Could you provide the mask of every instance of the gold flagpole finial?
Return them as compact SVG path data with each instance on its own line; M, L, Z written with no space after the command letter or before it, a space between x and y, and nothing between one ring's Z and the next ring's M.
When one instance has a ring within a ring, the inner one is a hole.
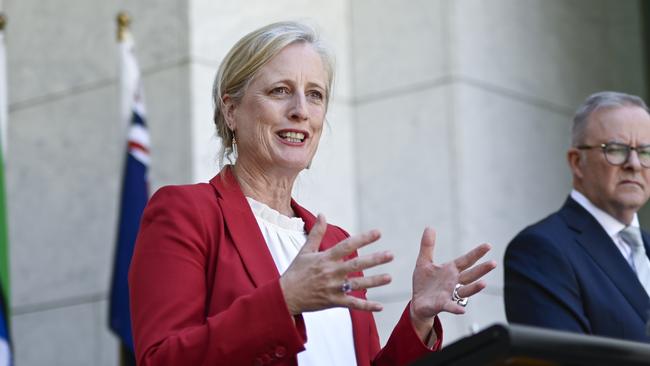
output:
M6 15L5 17L4 13L0 13L0 31L4 31L7 22Z
M121 11L123 12L119 12L116 19L117 19L118 28L117 33L117 38L120 42L124 40L125 33L127 32L131 22L131 19L127 12Z

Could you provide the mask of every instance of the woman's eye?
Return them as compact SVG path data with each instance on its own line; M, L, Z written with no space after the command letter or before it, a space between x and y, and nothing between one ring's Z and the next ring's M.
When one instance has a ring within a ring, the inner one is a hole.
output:
M308 97L311 99L321 101L324 99L323 93L322 93L319 91L311 91L308 93Z
M290 92L288 88L286 87L277 87L271 90L272 94L281 95L289 94Z

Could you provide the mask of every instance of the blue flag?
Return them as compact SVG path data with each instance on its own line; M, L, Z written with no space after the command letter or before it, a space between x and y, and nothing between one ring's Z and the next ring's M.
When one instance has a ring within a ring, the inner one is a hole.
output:
M8 366L12 365L12 360L10 344L9 331L8 327L7 308L3 292L1 287L0 290L0 366Z
M128 132L127 151L123 175L118 226L117 242L110 298L109 323L111 329L121 340L122 344L133 352L134 348L131 327L128 284L128 271L132 256L142 214L148 199L148 183L147 174L149 163L149 136L145 121L145 112L140 74L133 50L133 42L129 34L121 43L122 49L122 74L123 118L128 118Z

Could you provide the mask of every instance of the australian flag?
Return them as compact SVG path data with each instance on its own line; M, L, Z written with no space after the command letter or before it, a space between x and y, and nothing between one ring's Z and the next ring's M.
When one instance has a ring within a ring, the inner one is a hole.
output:
M123 346L132 354L134 350L129 306L128 273L142 213L148 200L148 180L147 175L149 163L149 151L150 141L145 119L145 112L140 73L134 53L134 44L131 36L127 33L121 43L121 73L122 101L123 107L122 116L127 131L126 154L122 182L116 249L110 298L109 325L111 329L120 339Z

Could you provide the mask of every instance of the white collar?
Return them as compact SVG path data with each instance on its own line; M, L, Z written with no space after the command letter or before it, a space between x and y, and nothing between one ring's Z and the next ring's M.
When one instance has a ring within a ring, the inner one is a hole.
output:
M270 207L269 206L250 197L246 196L246 198L253 212L256 217L285 230L295 231L300 233L304 233L304 221L299 217L289 217Z
M590 213L600 224L610 237L613 237L627 226L616 219L606 212L596 206L585 196L580 192L574 189L572 189L570 196L573 199ZM639 221L636 213L635 213L630 226L639 227Z

